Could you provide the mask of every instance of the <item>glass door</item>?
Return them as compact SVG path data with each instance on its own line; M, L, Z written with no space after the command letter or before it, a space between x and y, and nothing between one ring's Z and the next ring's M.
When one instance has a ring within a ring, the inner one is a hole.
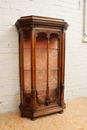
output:
M37 101L39 105L41 105L45 103L46 93L47 79L47 46L48 40L46 36L47 34L44 32L39 32L37 33L36 42L36 82L37 96Z
M47 105L47 106L52 103L58 103L58 89L59 83L58 85L59 78L58 80L59 71L58 73L59 69L59 65L58 58L59 60L58 56L59 57L58 51L59 47L58 38L58 32L56 33L50 33L46 31L47 32L39 32L38 30L37 34L36 39L35 49L36 47L36 83L37 97L37 101L38 105Z

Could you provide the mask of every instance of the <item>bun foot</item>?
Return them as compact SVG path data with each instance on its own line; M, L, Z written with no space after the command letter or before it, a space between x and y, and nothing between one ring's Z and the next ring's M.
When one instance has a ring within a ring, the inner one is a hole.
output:
M63 114L64 111L63 110L57 113L62 114Z
M32 117L31 120L34 121L37 119L36 117Z

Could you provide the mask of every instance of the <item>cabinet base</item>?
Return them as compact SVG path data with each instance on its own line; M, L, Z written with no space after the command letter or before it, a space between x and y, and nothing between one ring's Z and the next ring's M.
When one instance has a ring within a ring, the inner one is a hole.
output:
M27 110L22 108L21 104L19 107L21 112L22 117L28 117L32 119L30 120L36 120L36 117L47 115L54 113L63 113L63 108L62 107L57 105L46 106L38 107L33 113L32 111L27 109Z

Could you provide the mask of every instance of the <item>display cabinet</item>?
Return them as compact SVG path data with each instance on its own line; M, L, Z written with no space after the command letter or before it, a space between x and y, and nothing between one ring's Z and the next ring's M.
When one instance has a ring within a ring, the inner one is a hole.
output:
M26 116L32 118L30 119L35 119L36 117L49 114L58 112L62 112L65 107L64 98L64 78L65 58L65 30L67 29L68 25L63 19L50 18L37 16L25 16L17 20L16 24L15 24L18 30L19 34L19 60L20 80L20 106L21 116Z

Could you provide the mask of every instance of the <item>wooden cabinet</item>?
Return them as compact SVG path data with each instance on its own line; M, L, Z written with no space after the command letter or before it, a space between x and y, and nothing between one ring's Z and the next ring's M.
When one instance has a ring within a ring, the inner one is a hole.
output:
M67 29L68 25L64 20L60 19L51 18L36 16L27 16L25 17L21 17L21 18L17 20L16 24L15 24L19 32L19 59L20 79L20 107L21 115L24 116L31 117L29 118L34 119L36 117L49 114L58 112L62 112L65 107L64 98L64 76L65 56L65 30Z

